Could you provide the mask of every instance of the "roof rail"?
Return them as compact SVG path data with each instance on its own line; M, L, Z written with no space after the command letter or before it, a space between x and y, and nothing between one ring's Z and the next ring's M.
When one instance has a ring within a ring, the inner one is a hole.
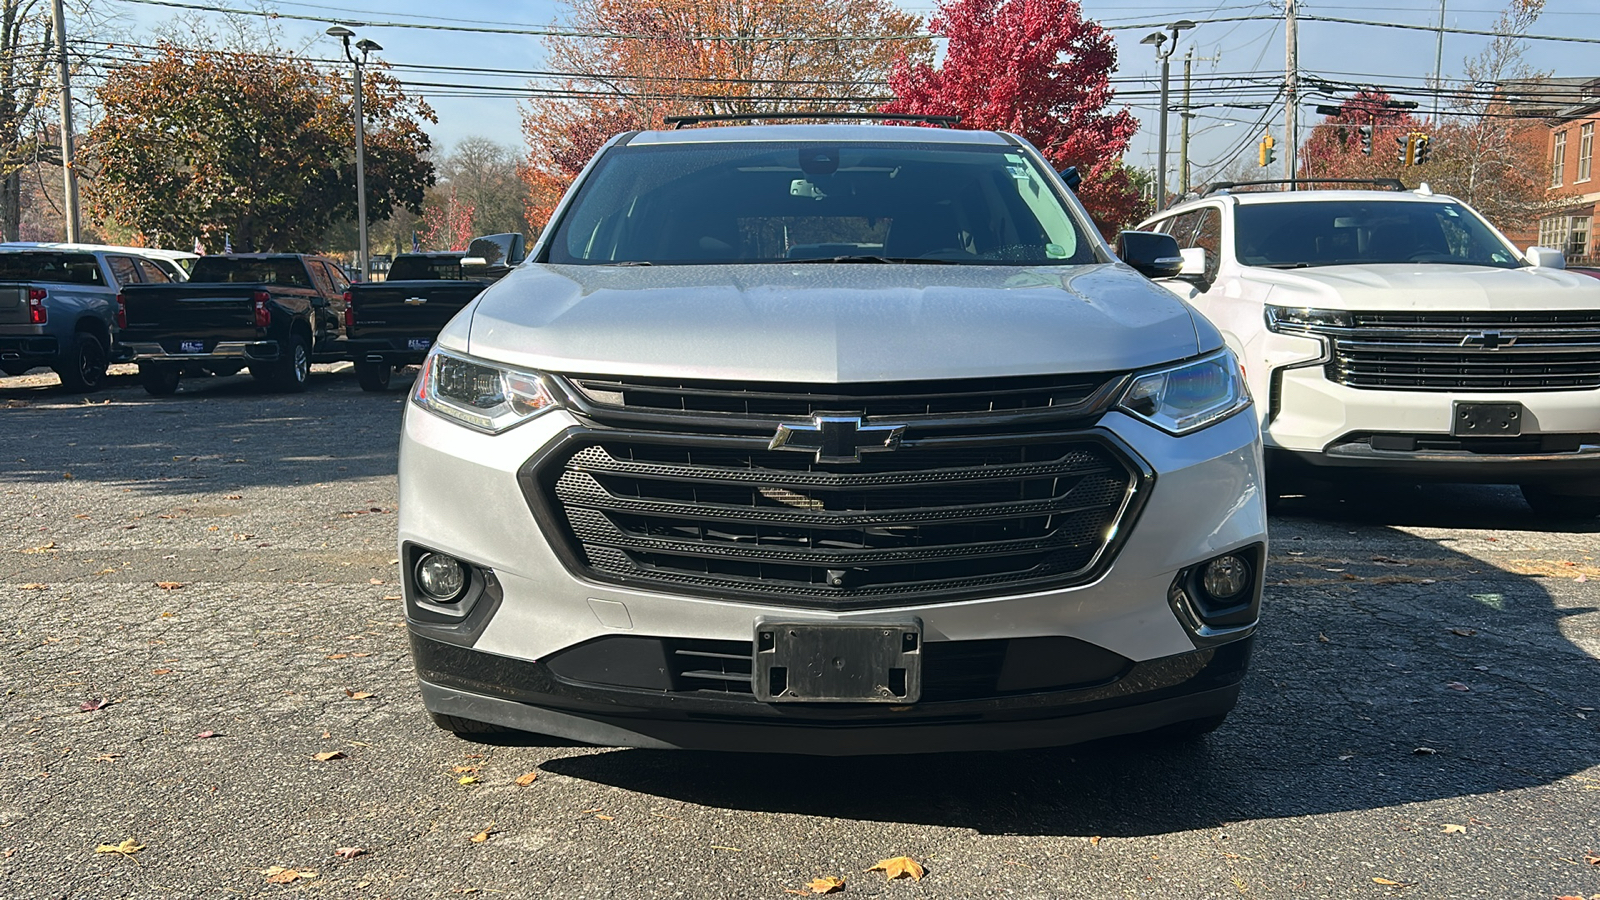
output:
M920 122L951 128L961 121L961 116L901 113L863 112L842 112L780 111L778 112L718 114L671 116L664 118L664 124L671 126L676 130L692 125L721 122L749 121L767 119L848 120Z
M1325 184L1366 185L1402 192L1407 190L1399 179L1391 178L1358 179L1346 178L1304 178L1298 179L1254 180L1250 181L1224 181L1212 183L1206 186L1201 195L1208 196L1234 187L1268 185L1290 185L1290 190L1294 190L1300 185L1314 185Z

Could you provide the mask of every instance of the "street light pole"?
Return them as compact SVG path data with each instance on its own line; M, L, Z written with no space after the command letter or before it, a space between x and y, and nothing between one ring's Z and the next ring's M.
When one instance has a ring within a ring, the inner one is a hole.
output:
M67 243L76 243L79 239L80 222L78 189L76 173L69 63L66 47L66 33L63 4L62 0L54 0L52 7L53 31L59 72L60 106L60 131L64 185L64 203L63 210ZM9 239L16 240L17 235L10 235Z
M336 25L327 29L327 34L341 39L346 58L354 65L354 108L356 147L356 174L358 201L358 259L359 281L367 281L369 274L367 199L365 184L364 159L363 66L366 62L369 52L383 49L376 42L364 39L354 45L360 52L359 57L352 52L350 43L355 33L342 26Z
M1160 114L1158 133L1158 166L1156 211L1167 208L1167 156L1168 134L1170 57L1176 49L1180 32L1195 27L1195 23L1187 20L1181 20L1167 26L1171 36L1163 32L1153 32L1142 39L1140 43L1153 45L1161 63Z

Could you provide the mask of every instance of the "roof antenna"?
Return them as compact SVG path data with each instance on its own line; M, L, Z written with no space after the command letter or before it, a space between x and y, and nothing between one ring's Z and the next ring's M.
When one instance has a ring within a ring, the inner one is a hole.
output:
M1430 186L1427 182L1421 182L1415 192L1419 195L1424 196L1433 196L1433 192Z

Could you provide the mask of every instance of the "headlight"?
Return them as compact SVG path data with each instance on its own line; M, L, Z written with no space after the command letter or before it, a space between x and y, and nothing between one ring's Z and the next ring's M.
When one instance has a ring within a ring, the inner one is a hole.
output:
M1350 328L1354 322L1351 315L1348 311L1321 309L1285 307L1266 305L1265 316L1268 329L1275 332L1300 332L1325 328Z
M1124 393L1117 407L1171 434L1185 434L1218 422L1249 406L1251 400L1237 361L1230 351L1225 350L1200 360L1160 370L1137 374Z
M542 375L479 361L436 349L427 357L417 378L412 398L415 403L430 411L484 432L499 433L558 405Z

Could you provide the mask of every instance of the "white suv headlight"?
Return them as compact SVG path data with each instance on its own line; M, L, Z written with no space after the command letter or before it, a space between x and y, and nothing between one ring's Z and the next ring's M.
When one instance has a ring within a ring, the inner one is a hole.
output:
M519 370L436 349L425 359L411 398L416 404L434 413L487 433L499 433L558 405L543 376L536 372Z
M1118 408L1174 435L1186 434L1216 423L1248 407L1252 402L1239 365L1232 352L1226 349L1203 359L1162 369L1136 374L1118 404Z
M1296 333L1332 328L1349 328L1353 320L1351 312L1339 310L1287 307L1267 305L1264 310L1267 327L1270 331Z

